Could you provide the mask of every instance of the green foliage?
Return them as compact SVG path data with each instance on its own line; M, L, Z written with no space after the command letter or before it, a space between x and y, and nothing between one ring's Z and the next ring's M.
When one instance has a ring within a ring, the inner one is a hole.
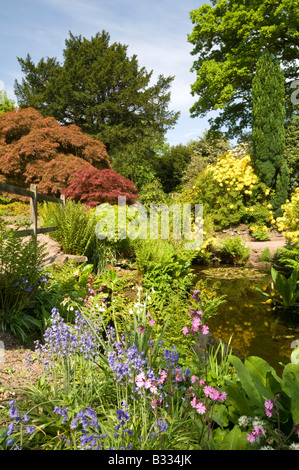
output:
M190 162L188 164L183 173L182 180L184 184L184 189L191 189L199 175L208 165L213 165L221 155L230 149L229 141L219 132L214 132L210 131L204 133L203 137L201 137L196 141L191 141L188 146L190 150L191 156Z
M191 146L179 144L179 145L169 147L164 150L155 164L156 172L161 183L165 193L169 193L180 190L178 189L182 183L182 177L185 170L190 161L191 157Z
M284 276L283 274L278 272L272 267L271 273L274 284L274 288L276 292L276 295L273 299L272 296L266 292L264 292L258 288L257 289L270 299L276 304L282 307L287 308L291 307L297 304L299 298L298 279L298 268L294 268L290 276L288 277Z
M204 210L204 218L207 214L211 217L215 230L219 230L242 223L248 224L253 223L260 225L269 224L271 214L267 202L268 190L264 183L260 182L253 169L251 159L249 155L241 156L232 151L221 156L214 165L207 166L206 169L199 174L192 189L184 191L180 197L178 202L195 204L196 203L203 204Z
M244 242L240 236L230 238L226 238L221 242L220 251L220 256L224 263L241 265L245 263L249 257L250 249L249 247L246 247Z
M284 128L285 110L284 87L284 74L277 61L268 53L262 54L257 63L256 70L252 85L252 95L253 101L252 118L253 162L256 172L260 179L269 187L275 187L276 183L276 176L282 165L285 143Z
M259 258L261 260L259 261L267 262L271 262L272 260L269 248L268 247L264 249Z
M272 428L272 436L268 434L268 439L272 437L278 449L283 447L290 443L284 441L288 439L292 442L295 438L293 433L294 427L298 422L299 416L299 406L298 402L299 384L298 376L299 369L299 365L294 363L290 363L285 366L283 370L282 377L279 377L275 371L266 361L261 358L253 356L246 358L244 363L233 354L230 359L235 371L235 375L228 382L226 387L230 420L233 424L238 425L240 417L250 417L265 421L265 400L271 400L275 405L270 423L270 431ZM278 429L277 433L273 432L276 426Z
M278 270L283 271L288 273L294 269L294 268L299 269L299 241L295 243L288 243L287 246L281 247L276 253L274 257L275 266L276 266Z
M12 229L7 231L0 227L0 328L4 331L9 331L14 335L24 341L28 338L28 334L39 327L39 323L36 318L25 312L25 308L34 300L35 294L39 285L45 250L44 246L39 244L34 237L23 239L17 235Z
M199 97L191 109L192 116L205 116L208 112L218 110L217 116L210 120L212 126L218 129L225 125L229 137L240 135L247 129L251 127L251 120L252 100L251 95L252 81L257 61L261 52L266 49L272 54L278 57L283 65L286 79L293 80L296 74L297 47L293 45L299 45L298 22L298 12L297 5L292 0L274 1L245 2L241 0L214 0L209 4L205 4L189 13L193 26L193 30L188 39L193 46L191 53L194 57L193 70L196 74L196 80L192 87L192 95ZM294 107L288 99L288 105L290 113L294 113Z
M293 192L297 186L299 188L299 124L299 117L296 113L291 119L287 120L285 127L285 138L286 142L285 147L284 158L287 163L290 173L290 191Z
M170 197L168 197L165 193L159 180L157 178L151 182L145 185L141 190L139 194L139 201L149 210L151 204L164 204L172 201Z
M252 225L254 226L250 226L250 228L251 234L253 238L259 241L266 241L270 240L270 236L269 234L268 227L264 225L265 226L257 225Z
M15 110L15 104L13 100L8 99L5 90L0 90L0 115L6 112L7 111L12 111L14 108Z
M137 56L128 57L127 52L128 46L117 43L110 44L110 36L105 30L90 39L70 33L63 52L64 61L60 64L56 58L42 58L35 66L29 54L25 59L18 59L25 77L21 83L15 82L15 92L20 107L33 107L40 110L44 116L52 116L64 124L76 124L85 133L91 135L105 143L109 154L115 155L127 145L142 143L146 139L150 139L152 143L161 138L168 129L174 125L179 114L168 110L170 99L169 91L173 78L160 75L155 84L150 84L153 72L147 72L144 67L139 67Z
M275 189L275 195L271 201L273 209L274 215L275 217L279 217L283 215L283 209L282 207L285 203L287 199L289 192L289 170L287 165L284 161L280 170L277 175Z
M90 215L85 206L80 203L77 203L71 200L67 200L64 208L61 204L49 203L45 203L42 207L41 218L44 226L56 226L58 229L51 233L51 237L59 243L64 253L72 255L89 255L96 240L95 231L95 225L96 223L94 215Z

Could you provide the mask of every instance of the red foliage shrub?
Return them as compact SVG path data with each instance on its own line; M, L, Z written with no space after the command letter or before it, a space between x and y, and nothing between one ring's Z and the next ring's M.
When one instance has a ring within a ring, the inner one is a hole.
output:
M86 135L76 125L62 126L52 117L45 118L36 110L32 108L16 109L0 116L0 181L27 188L32 183L38 184L39 193L58 195L69 185L71 175L85 168L110 169L111 167L105 145L101 142Z
M80 201L90 208L95 207L99 204L106 202L112 204L118 204L118 196L126 196L126 203L133 204L138 196L137 189L133 183L129 180L110 169L99 170L95 168L86 167L82 170L71 176L71 183L63 193L68 198L70 198L77 202Z

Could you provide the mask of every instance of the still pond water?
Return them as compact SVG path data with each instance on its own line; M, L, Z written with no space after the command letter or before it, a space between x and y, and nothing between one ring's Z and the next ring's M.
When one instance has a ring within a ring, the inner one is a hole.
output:
M282 370L280 363L287 364L290 360L290 356L292 352L292 342L299 340L299 315L290 315L277 311L269 304L264 303L268 299L254 288L258 287L269 292L271 281L271 275L250 269L225 267L217 268L196 267L195 269L198 279L207 279L208 286L213 286L215 282L219 283L217 290L217 295L226 295L226 302L219 306L218 313L209 320L209 325L211 336L216 339L220 339L227 344L232 336L231 345L233 353L243 358L250 356L258 356L266 360L279 374Z

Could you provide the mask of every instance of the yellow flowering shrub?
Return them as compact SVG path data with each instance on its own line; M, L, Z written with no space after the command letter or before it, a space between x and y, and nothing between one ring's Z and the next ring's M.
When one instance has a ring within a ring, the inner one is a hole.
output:
M207 166L205 170L201 172L192 189L182 195L181 202L202 203L204 207L204 214L212 214L215 230L224 228L241 223L254 223L260 226L269 224L273 218L272 209L269 205L270 197L270 192L266 185L260 182L253 168L250 156L246 155L240 158L236 157L232 150L225 153L217 160L216 164Z
M283 216L276 219L276 226L279 231L284 231L284 235L287 241L290 241L291 243L299 241L299 188L296 188L294 192L291 197L291 200L287 200L285 204L281 206L283 210Z

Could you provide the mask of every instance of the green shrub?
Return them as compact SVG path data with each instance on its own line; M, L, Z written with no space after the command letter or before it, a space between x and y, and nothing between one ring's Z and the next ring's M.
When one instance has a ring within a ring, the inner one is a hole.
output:
M95 231L95 218L93 213L90 215L83 204L74 202L71 200L67 200L64 209L61 204L49 203L44 203L41 213L42 225L45 226L56 226L58 229L51 233L51 237L59 243L64 253L72 255L84 255L88 256L91 252L96 240Z
M261 254L259 258L260 258L261 261L266 262L271 262L271 256L269 248L267 247Z
M250 249L249 247L246 247L243 241L240 236L231 238L227 238L222 241L220 248L220 256L222 259L222 261L228 264L244 264L249 257Z
M34 237L29 237L27 240L20 237L12 230L7 231L0 227L0 328L4 331L9 330L17 337L25 340L29 331L37 327L38 323L35 318L25 313L24 310L33 299L40 281L45 249L43 245L40 245Z

